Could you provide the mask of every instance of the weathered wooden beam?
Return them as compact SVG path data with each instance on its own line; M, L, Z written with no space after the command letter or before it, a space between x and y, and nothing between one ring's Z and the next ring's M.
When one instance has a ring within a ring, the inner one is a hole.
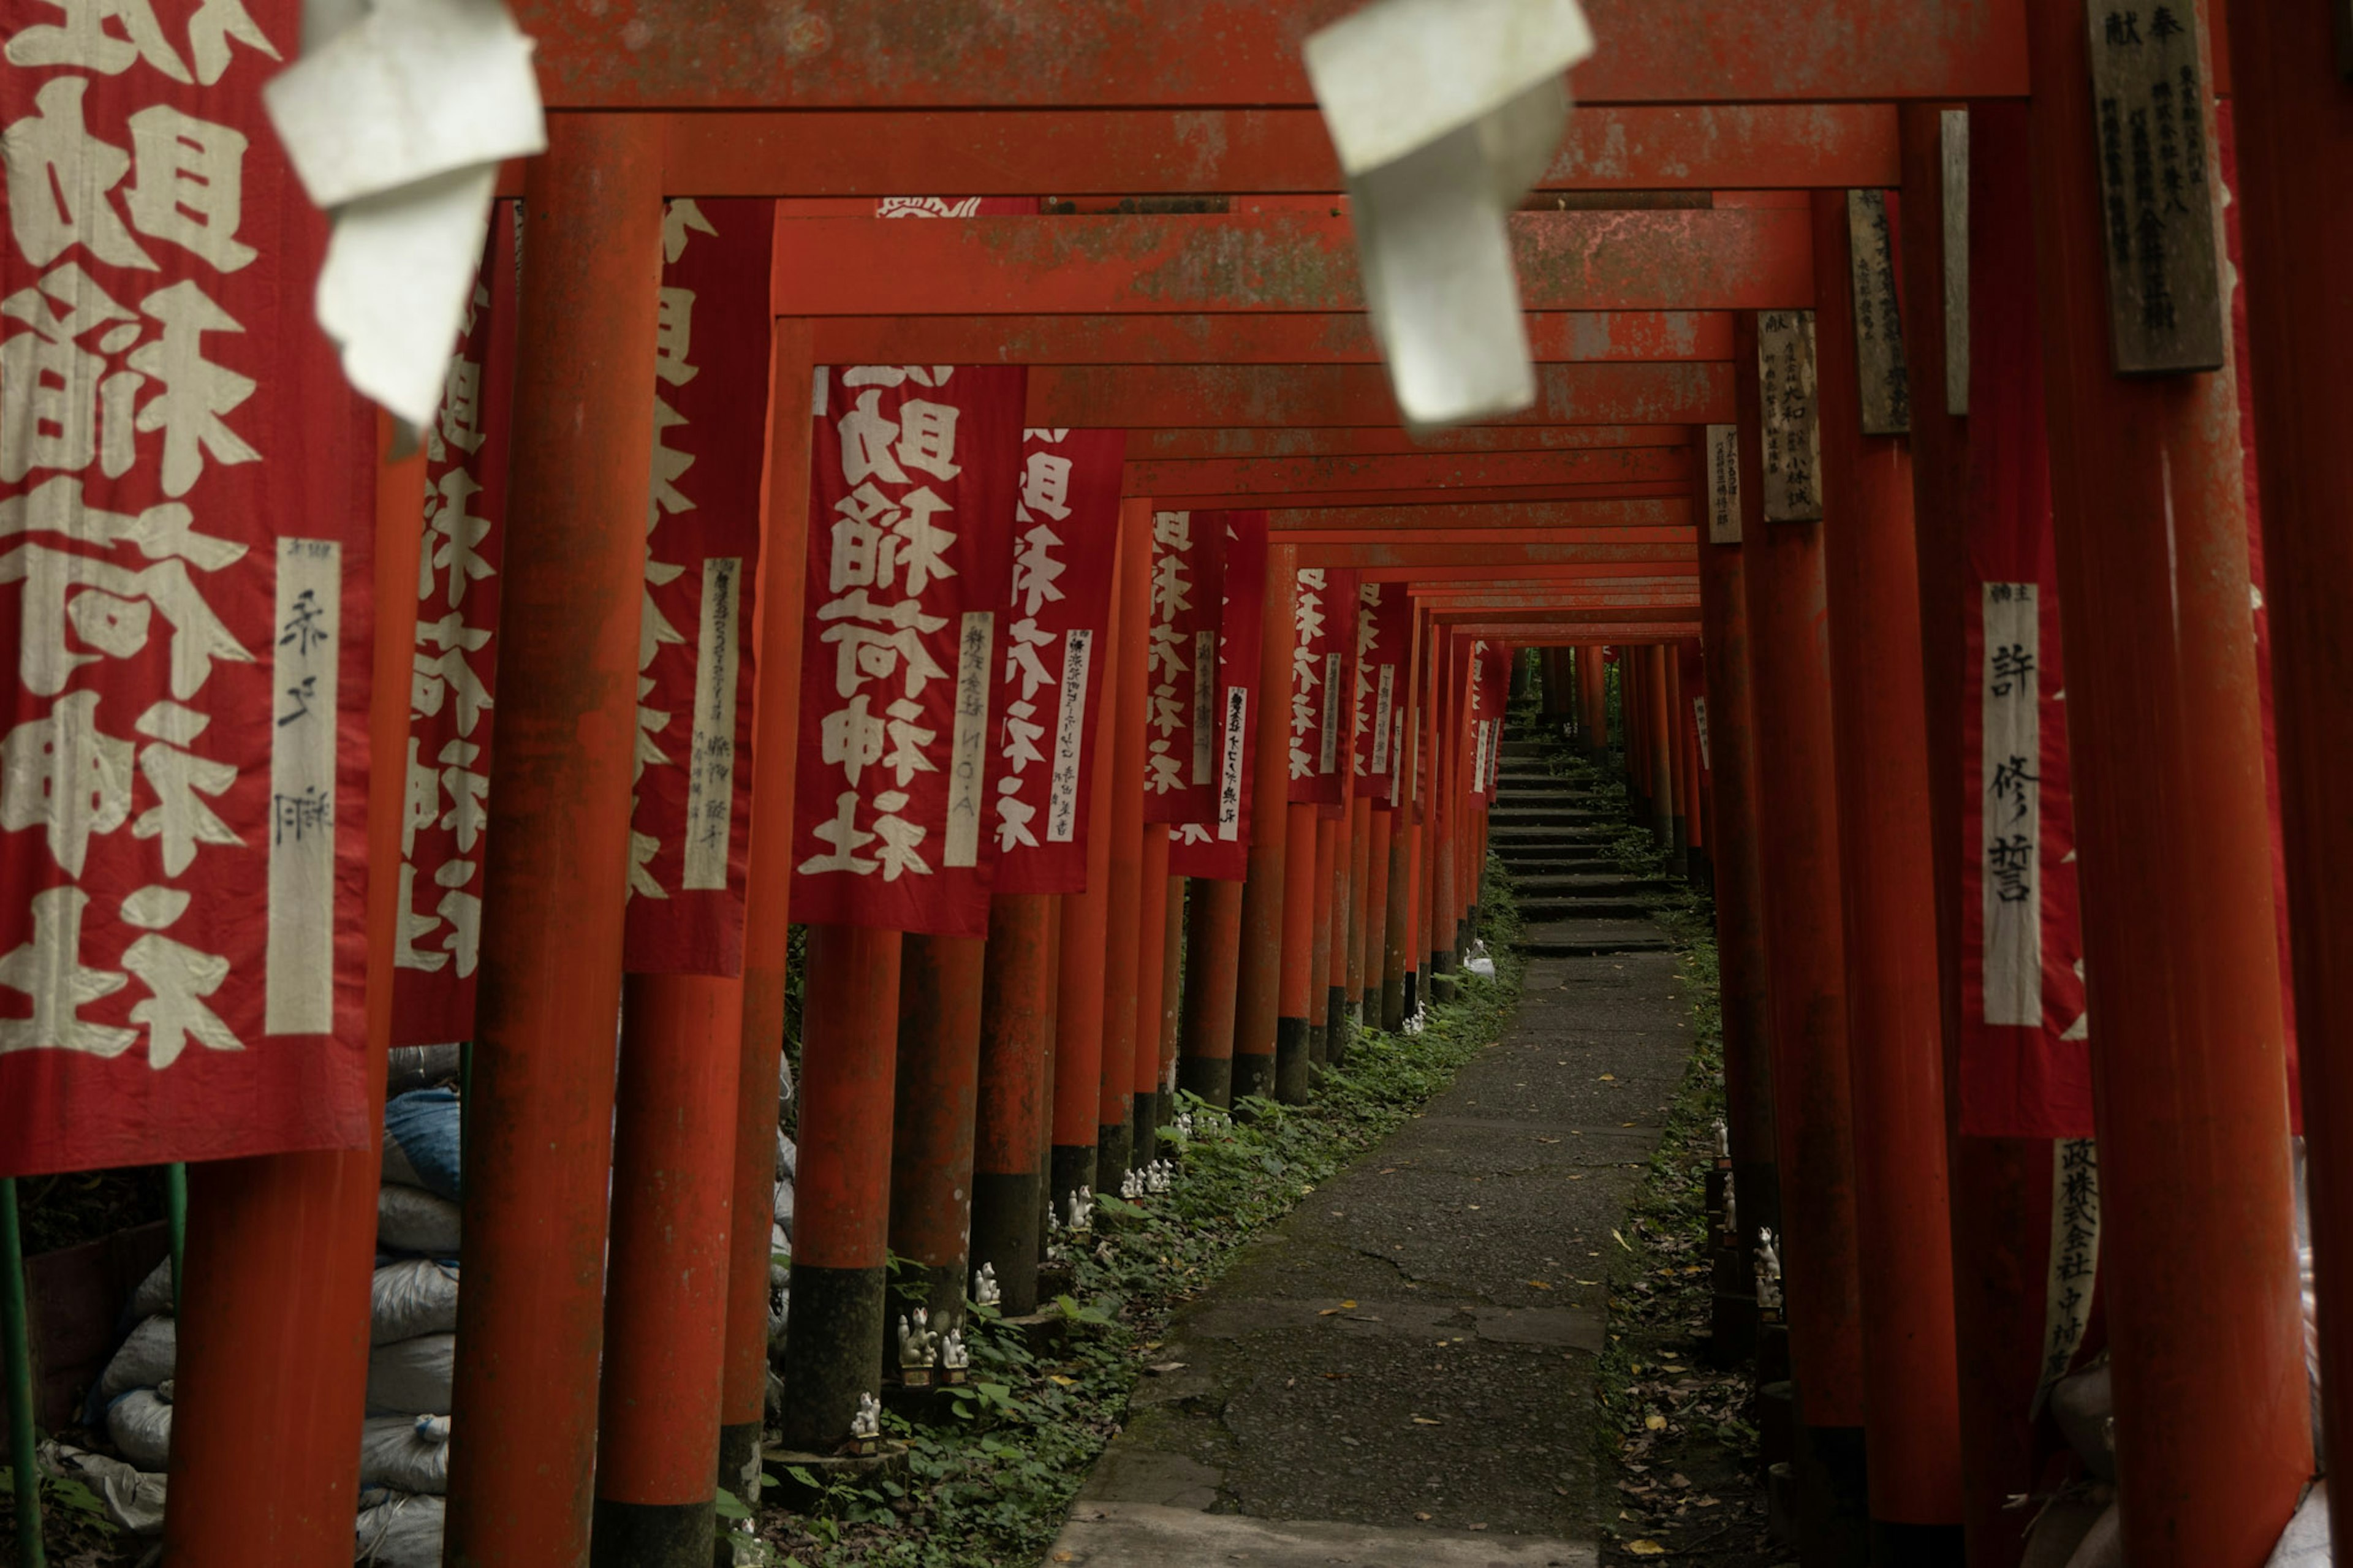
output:
M1296 544L1300 565L1419 568L1472 567L1488 574L1514 566L1570 565L1621 565L1635 573L1652 573L1696 562L1696 542L1626 542L1620 534L1609 542L1481 541L1451 535L1438 541L1405 538Z
M1130 461L1258 458L1345 458L1360 456L1577 451L1602 448L1691 446L1699 437L1686 426L1554 426L1524 425L1461 427L1418 437L1397 427L1227 427L1133 429L1126 450Z
M1467 488L1690 481L1694 476L1694 458L1689 447L1639 447L1585 450L1492 454L1434 453L1182 459L1130 459L1124 471L1125 492L1134 495L1166 496L1219 494L1276 495L1455 486Z
M1493 503L1463 502L1389 508L1342 506L1269 510L1269 531L1287 534L1424 532L1472 533L1509 540L1556 531L1601 529L1684 538L1694 527L1694 507L1688 498L1650 500Z
M772 299L777 315L834 316L1363 310L1355 235L1347 217L1289 210L1237 215L982 216L939 222L779 216ZM1517 213L1510 220L1523 305L1531 310L1742 310L1807 308L1813 299L1810 215L1794 207Z
M1669 586L1621 584L1526 584L1521 592L1416 592L1413 597L1440 613L1538 610L1575 610L1613 605L1638 605L1698 612L1696 580L1686 580Z
M1258 492L1202 493L1156 492L1153 497L1160 509L1200 510L1246 509L1278 504L1289 509L1375 509L1579 503L1612 500L1688 500L1695 489L1691 481L1649 481L1626 484L1546 485L1475 488L1451 487L1337 492L1301 491L1280 496Z
M1147 0L517 0L518 21L538 42L537 68L546 100L556 108L887 110L1069 107L1312 106L1299 47L1306 33L1357 8L1358 0L1201 0L1172 6ZM2021 96L2028 90L2021 0L1789 0L1764 7L1735 0L1588 0L1586 8L1601 47L1569 78L1583 103L1818 102Z
M1669 585L1696 580L1695 568L1689 563L1547 563L1505 567L1513 574L1508 579L1496 578L1497 566L1492 559L1482 563L1459 563L1418 566L1361 566L1360 580L1385 583L1402 583L1417 587L1443 584L1461 584L1473 587L1482 583L1502 587L1524 586L1531 583L1623 582L1636 585Z
M682 196L881 197L921 192L1060 197L1337 192L1342 175L1320 116L1314 109L1148 109L872 112L807 110L665 114L666 191ZM1886 104L1772 104L1580 107L1537 191L1887 187L1900 182L1894 110Z
M1381 366L1035 366L1029 376L1028 423L1032 426L1155 429L1181 426L1398 426L1401 420ZM1729 363L1538 365L1538 399L1529 410L1493 420L1497 425L1698 425L1730 422L1735 416Z
M1587 645L1597 644L1641 645L1679 641L1699 637L1701 628L1696 614L1676 620L1648 622L1603 612L1589 619L1558 620L1514 616L1466 621L1440 616L1440 628L1463 636L1507 643L1515 647Z
M815 354L821 363L1082 364L1160 363L1376 363L1382 358L1365 315L1357 312L1224 313L820 317L815 322ZM1526 317L1533 358L1539 363L1727 361L1732 357L1730 313L1693 310L1532 311Z

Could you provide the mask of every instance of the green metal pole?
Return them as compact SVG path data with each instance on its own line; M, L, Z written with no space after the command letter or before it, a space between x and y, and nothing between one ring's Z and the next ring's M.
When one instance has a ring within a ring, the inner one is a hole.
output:
M183 1296L188 1194L186 1164L174 1162L164 1166L165 1192L174 1316L178 1313Z
M38 1494L27 1306L16 1179L0 1177L0 1361L5 1361L14 1483L18 1559L25 1568L42 1568L46 1563Z

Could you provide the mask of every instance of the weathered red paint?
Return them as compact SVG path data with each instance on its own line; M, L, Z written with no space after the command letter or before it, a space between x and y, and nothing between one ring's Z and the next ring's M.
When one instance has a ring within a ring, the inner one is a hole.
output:
M1094 1148L1097 1142L1105 1019L1105 943L1113 832L1113 767L1095 766L1090 795L1086 889L1061 898L1057 953L1057 992L1051 1126L1052 1145L1058 1149ZM1115 660L1108 660L1097 723L1097 745L1107 745L1116 731L1121 689ZM1121 646L1125 595L1114 595L1104 635L1104 646L1115 649ZM1130 537L1123 526L1118 571L1124 570Z
M1872 1266L1860 1271L1869 1489L1873 1520L1915 1525L1960 1525L1962 1511L1934 880L1930 862L1927 759L1910 456L1903 439L1862 436L1846 197L1817 194L1814 205L1821 486L1831 520L1823 532L1853 1121L1857 1250Z
M1656 543L1523 542L1524 534L1503 538L1448 536L1443 542L1409 539L1403 542L1306 542L1293 544L1301 566L1398 568L1475 567L1486 574L1511 564L1546 565L1623 566L1629 574L1648 575L1663 569L1690 564L1696 557L1693 542Z
M1169 978L1166 963L1169 906L1168 889L1169 824L1144 825L1137 897L1138 917L1135 1017L1131 1093L1148 1095L1155 1091L1160 1081L1162 1037L1164 1033L1164 989Z
M1687 446L1620 447L1560 452L1336 455L1129 460L1125 480L1132 490L1161 497L1233 493L1271 497L1308 492L1347 494L1368 490L1522 486L1580 487L1616 484L1691 482L1696 474L1692 447Z
M1395 426L1234 426L1133 428L1129 434L1128 457L1131 461L1255 458L1337 458L1389 455L1424 456L1445 453L1556 452L1643 447L1689 447L1693 438L1689 426L1678 425L1526 425L1464 426L1415 436Z
M1152 619L1152 500L1130 496L1122 502L1118 574L1119 631L1110 645L1116 649L1117 702L1098 733L1111 745L1112 806L1108 818L1091 821L1089 835L1108 834L1110 844L1103 928L1102 1059L1098 1107L1099 1149L1106 1161L1116 1157L1116 1169L1105 1167L1097 1186L1109 1191L1116 1175L1124 1173L1127 1129L1131 1123L1135 1056L1138 1047L1139 907L1143 889L1145 760L1147 739L1147 663Z
M1244 1058L1262 1058L1266 1083L1271 1087L1277 1020L1285 1011L1284 971L1289 715L1289 701L1268 700L1289 691L1295 636L1289 589L1298 563L1295 547L1271 539L1267 557L1267 584L1261 622L1261 658L1251 762L1253 772L1249 870L1241 903L1233 1052L1236 1088L1260 1069Z
M881 217L779 217L773 295L776 313L839 316L1363 310L1354 226L1346 216L1292 210L1217 215L984 216L913 226ZM1523 303L1534 310L1801 309L1813 298L1803 215L1791 208L1521 212L1509 218Z
M2139 1568L2261 1563L2311 1473L2298 1291L2289 1234L2288 1131L2270 836L2253 637L2237 401L2232 373L2124 381L2111 372L2086 35L2082 16L2064 7L2029 8L2034 82L2031 147L2056 558L2068 669L2069 741L2081 860L2083 939L2096 1023L2092 1041L2103 1205L2103 1292L2110 1333L2119 1470L2134 1478L2120 1500L2126 1555ZM2210 189L2219 196L2211 100L2200 103Z
M475 1435L452 1452L445 1551L450 1562L474 1567L586 1559L592 1500L603 1311L622 930L651 436L660 205L658 139L646 122L600 120L551 126L549 152L529 168L533 238L524 259L513 424L512 527L503 566L498 786L491 800L464 1221L469 1243L451 1415Z
M1293 0L1280 5L1215 0L1175 12L1150 5L1041 0L1013 9L960 0L849 0L783 13L752 0L527 0L516 8L522 29L541 40L539 72L549 103L559 108L684 108L909 109L1313 104L1299 52L1304 35L1354 9L1347 0ZM1586 8L1603 47L1571 74L1571 87L1585 103L1874 101L1913 97L2019 96L2028 89L2018 6L1991 0L1798 0L1767 13L1723 0L1593 0Z
M1394 426L1400 423L1385 369L1370 365L1169 365L1033 367L1029 379L1027 418L1031 425L1057 427L1133 428L1267 426ZM1732 407L1729 372L1722 363L1548 364L1536 366L1536 402L1526 411L1482 420L1484 425L1689 425L1729 421ZM901 224L898 231L947 226Z
M1548 536L1609 538L1671 543L1687 539L1693 524L1693 503L1686 493L1667 498L1518 501L1451 500L1419 505L1366 504L1345 497L1324 498L1338 504L1269 509L1270 532L1317 536L1338 534L1376 537L1398 531L1452 537L1466 533L1508 533L1520 530L1543 530Z
M1382 356L1366 315L1353 312L1231 313L1201 314L1057 314L978 317L871 315L827 318L818 324L818 352L828 363L930 363L1049 364L1379 363ZM1618 311L1534 311L1525 317L1533 358L1539 363L1728 360L1731 331L1728 312L1703 310L1625 310Z

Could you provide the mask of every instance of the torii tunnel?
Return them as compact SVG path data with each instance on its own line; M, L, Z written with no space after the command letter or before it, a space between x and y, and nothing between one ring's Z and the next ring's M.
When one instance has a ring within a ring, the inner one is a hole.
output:
M1791 1561L2019 1565L2052 1490L2113 1486L2111 1563L2260 1568L2352 1429L2353 988L2353 10L2312 0L1584 0L1598 47L1570 72L1567 135L1507 226L1535 380L1527 408L1431 433L1404 427L1360 280L1355 213L1300 48L1359 0L512 0L546 104L545 152L501 166L480 277L439 415L409 430L349 391L312 310L326 234L260 109L262 83L302 52L296 0L0 0L11 245L0 322L0 576L20 653L1 750L0 1173L185 1165L163 1562L174 1568L348 1563L364 1494L350 1436L380 1409L382 1254L452 1258L443 1561L469 1568L728 1562L721 1509L779 1466L864 1457L870 1397L913 1369L897 1326L911 1302L957 1326L984 1265L1008 1320L1052 1307L1087 1203L1159 1177L1178 1114L1303 1105L1463 985L1526 742L1625 791L1662 869L1713 899L1733 1265L1715 1281L1713 1343L1786 1409ZM396 1049L464 1040L464 1181L448 1245L387 1246L385 1109ZM35 1397L14 1229L0 1233L16 1475L31 1473ZM2089 1458L2070 1451L2052 1392L2092 1372L2113 1400ZM797 1211L777 1214L779 1109L795 1136ZM772 1326L780 1219L790 1225L790 1320Z

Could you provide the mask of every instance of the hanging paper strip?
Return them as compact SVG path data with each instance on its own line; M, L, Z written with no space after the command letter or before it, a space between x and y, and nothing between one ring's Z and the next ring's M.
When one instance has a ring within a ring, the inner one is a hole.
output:
M1209 817L1176 826L1171 836L1170 874L1239 882L1247 877L1252 788L1252 747L1255 724L1267 577L1267 519L1264 510L1194 513L1196 530L1215 528L1221 540L1220 602L1217 663L1218 689L1217 791Z
M1473 763L1470 775L1471 793L1476 804L1483 807L1491 795L1499 760L1509 684L1509 653L1502 645L1475 639L1471 646L1467 712L1472 731L1466 743L1472 750Z
M1358 587L1356 676L1354 685L1356 787L1378 809L1394 809L1399 797L1401 741L1412 633L1412 605L1406 584L1366 581Z
M1962 1029L1960 1075L1962 1131L1985 1137L2090 1138L2094 1128L2060 632L2022 107L1973 110L1970 363L1974 382L1966 531L1974 586L1965 614L1961 937Z
M1118 533L1125 432L1032 428L1025 433L998 685L990 824L999 855L992 890L1007 894L1080 892L1085 889L1088 814L1102 690L1112 676L1106 632Z
M492 768L500 578L505 539L517 306L517 203L501 202L494 210L485 253L434 424L423 432L426 479L402 826L391 1043L399 1046L464 1040L472 1035L486 850L487 797Z
M769 289L776 226L770 200L677 201L666 203L655 377L653 464L640 633L625 968L640 973L740 973L750 805L758 560L769 367Z
M1179 823L1210 820L1217 802L1221 726L1218 707L1217 649L1220 616L1225 513L1159 510L1153 515L1151 614L1147 662L1145 821Z
M14 639L16 669L0 730L0 1175L366 1144L364 1060L368 718L373 648L374 416L345 386L333 350L314 327L311 296L327 231L292 178L259 103L260 86L300 45L300 8L290 0L172 8L0 3L0 124L5 130L8 248L0 300L0 636Z
M860 925L940 935L985 937L997 836L990 799L999 622L1007 608L1019 484L1026 373L1017 367L839 366L825 373L816 404L792 899L797 921Z
M1288 796L1290 803L1337 807L1343 797L1347 763L1348 667L1355 638L1356 573L1349 569L1302 568L1296 573L1293 596L1295 637L1290 698L1292 705Z

